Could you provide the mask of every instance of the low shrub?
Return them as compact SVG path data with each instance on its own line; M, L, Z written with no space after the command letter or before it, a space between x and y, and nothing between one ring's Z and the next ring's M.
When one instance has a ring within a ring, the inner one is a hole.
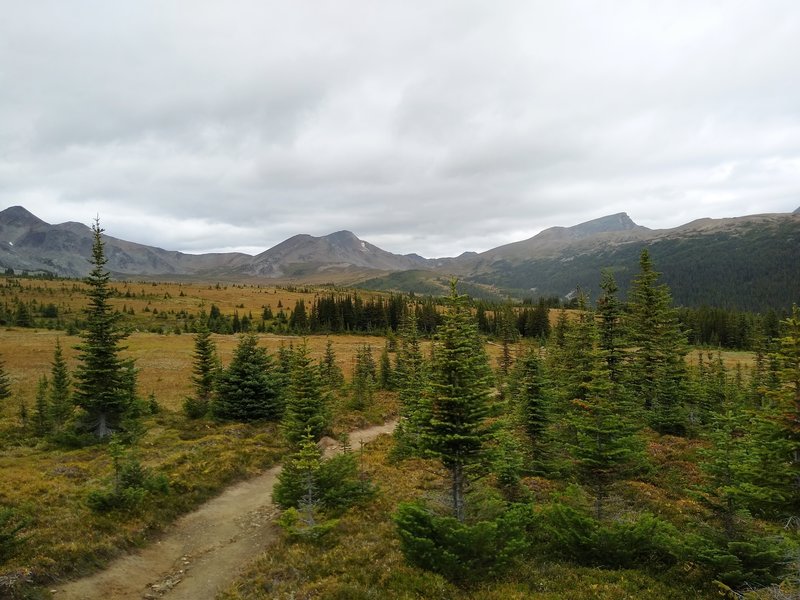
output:
M440 574L450 581L459 585L470 585L483 580L494 578L505 572L527 548L526 523L530 514L529 509L523 505L508 510L493 520L483 520L471 524L461 523L454 518L436 515L421 503L401 503L394 517L401 543L402 552L408 562L418 567Z

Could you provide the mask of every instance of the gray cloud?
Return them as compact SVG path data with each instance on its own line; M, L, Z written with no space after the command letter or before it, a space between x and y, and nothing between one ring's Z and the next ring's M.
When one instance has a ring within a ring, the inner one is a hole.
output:
M179 250L265 249L298 232L320 235L345 228L390 251L438 256L482 249L528 237L547 226L569 224L625 210L640 224L666 228L696 218L794 210L800 203L800 83L796 76L800 51L800 8L789 0L718 2L498 2L266 2L120 3L50 0L5 7L0 41L0 207L20 203L47 221L89 221L97 213L110 235Z

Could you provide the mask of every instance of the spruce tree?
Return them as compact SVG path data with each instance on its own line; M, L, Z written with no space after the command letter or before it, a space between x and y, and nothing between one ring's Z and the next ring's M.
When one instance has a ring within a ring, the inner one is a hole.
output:
M328 397L320 378L318 368L310 356L306 341L293 352L289 383L286 398L285 414L283 420L283 429L288 442L297 446L308 432L315 442L328 432L331 420Z
M630 323L630 340L632 348L630 376L626 383L647 411L651 426L659 433L684 434L686 427L683 399L686 392L686 371L685 367L686 341L680 327L667 285L658 284L659 273L654 270L647 248L640 255L640 272L634 280L629 295Z
M229 366L220 373L217 382L216 396L212 406L212 413L216 418L242 421L267 420L278 420L283 412L280 396L275 383L274 370L271 358L265 349L258 346L258 337L252 333L244 333L240 338Z
M363 410L372 404L373 397L376 384L376 366L372 354L371 346L367 344L363 344L357 349L351 385L351 397L350 406L355 410Z
M390 390L394 389L394 375L391 364L388 346L388 341L381 353L378 374L378 387L383 390Z
M782 330L779 345L778 356L780 368L779 375L782 385L775 395L777 412L778 426L785 441L787 451L786 462L788 466L788 495L790 499L789 509L796 515L800 509L800 308L795 304L789 317L781 322Z
M343 373L337 362L336 355L334 350L332 341L327 339L325 352L320 363L320 372L323 382L331 391L339 389L344 382Z
M617 296L618 292L618 287L612 272L604 270L601 275L601 285L602 293L597 303L597 314L600 320L600 344L605 354L611 379L615 382L622 382L623 362L625 358L624 345L624 331L622 319L622 306Z
M57 338L51 368L49 395L49 404L50 416L54 430L59 431L63 429L72 414L74 408L72 403L71 384L71 379L68 368L59 339Z
M219 369L215 343L208 328L205 323L201 323L195 335L192 374L192 381L194 388L194 394L184 402L184 409L190 418L200 418L207 415L213 399L215 384Z
M712 446L702 452L701 467L708 477L704 488L704 497L721 520L722 528L727 540L734 540L738 532L737 522L748 494L746 483L746 467L748 463L749 437L745 435L748 427L748 417L737 389L727 381L727 375L723 369L724 381L721 390L716 381L712 393L716 395L721 393L722 397L717 399L715 409L710 416L710 426L706 435ZM752 494L752 485L748 493Z
M453 515L461 523L465 518L465 490L469 474L468 469L484 457L485 445L492 435L486 421L491 390L491 371L482 341L477 330L477 324L466 305L464 297L457 294L455 282L452 282L449 307L438 330L431 368L430 385L429 421L424 425L422 440L428 454L440 460L449 472Z
M48 392L49 382L46 376L42 375L39 380L36 393L33 416L34 433L38 436L45 436L50 432L51 424L48 397Z
M498 365L501 376L504 377L508 376L513 363L513 344L517 341L519 333L515 325L515 317L512 309L510 305L504 305L498 314L497 325L497 334L500 339L502 347L501 355L498 359Z
M545 376L544 367L536 349L529 347L522 357L516 362L512 374L512 398L518 420L526 434L532 450L533 459L535 463L541 463L548 446L546 442L548 430L553 417L548 390L549 384Z
M569 344L579 353L580 376L572 382L569 421L573 429L573 435L567 443L576 466L579 481L592 490L595 497L595 516L599 521L603 516L603 507L610 488L614 482L637 469L644 462L644 449L629 398L623 386L613 380L606 354L601 345L599 332L594 312L587 310L582 300L581 307L583 312L578 322L572 326L568 335Z
M86 281L89 288L89 306L85 309L86 329L82 336L84 341L77 346L79 363L75 372L76 385L74 401L84 412L83 420L85 428L99 438L104 438L121 429L123 420L133 407L130 391L130 371L131 361L122 359L119 355L124 348L119 343L128 335L119 326L120 315L114 311L109 301L114 291L109 286L110 276L105 267L107 261L104 251L104 245L101 235L103 231L96 220L92 228L94 236L91 262L93 267Z
M10 380L7 372L6 371L4 362L0 358L0 403L11 396L11 389Z
M395 376L400 406L399 411L399 421L394 432L396 453L401 456L417 454L421 451L420 438L424 425L429 419L426 391L427 387L427 365L421 349L415 311L409 310L403 317L398 331L400 342L397 354Z

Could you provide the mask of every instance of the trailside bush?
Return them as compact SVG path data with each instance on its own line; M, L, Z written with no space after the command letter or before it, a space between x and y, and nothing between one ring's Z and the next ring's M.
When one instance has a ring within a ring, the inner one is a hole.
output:
M92 490L87 497L87 505L96 512L109 512L113 510L134 510L144 499L148 493L155 494L166 494L169 490L169 482L164 474L154 474L148 469L142 466L138 460L131 456L126 456L122 447L117 441L112 440L111 448L114 465L114 476L113 485L106 489Z
M372 494L374 488L371 484L360 479L355 457L352 453L343 453L324 460L318 454L318 449L314 446L313 451L317 452L316 464L311 465L308 456L301 455L302 450L288 459L273 490L273 501L284 509L296 508L305 503L312 504L323 509L333 510L347 507Z
M470 524L461 523L455 518L436 515L420 503L401 503L394 517L401 543L402 552L408 562L420 568L440 574L452 582L461 585L468 585L501 575L527 547L525 526L530 514L528 507L520 506L508 510L494 520L485 520Z
M734 589L745 586L756 587L766 586L779 582L785 575L790 556L794 553L783 538L765 537L752 534L734 541L716 540L695 535L687 539L687 548L689 548L692 560L709 570L713 578Z
M0 506L0 565L14 554L21 541L19 534L28 525L28 520L20 515L18 511L10 507Z
M674 526L646 512L633 520L607 523L598 521L577 509L560 503L554 503L544 508L539 515L535 536L540 538L542 545L549 547L550 553L580 564L614 568L668 567L677 563L684 554L680 534Z

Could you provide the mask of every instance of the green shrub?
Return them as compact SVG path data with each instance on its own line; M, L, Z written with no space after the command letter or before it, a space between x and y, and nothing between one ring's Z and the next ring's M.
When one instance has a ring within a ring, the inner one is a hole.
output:
M294 541L308 542L316 544L324 540L337 524L339 520L333 519L321 520L318 522L313 518L308 520L308 514L304 516L298 509L292 507L285 510L278 519L278 524L286 533L289 538Z
M544 546L549 547L550 553L579 564L615 568L663 568L676 564L684 554L679 532L670 524L646 513L633 520L608 523L602 523L577 509L557 502L546 507L539 515L539 531L534 533Z
M0 506L0 565L13 555L21 542L20 534L28 523L28 519L24 518L18 511L10 507Z
M304 504L309 504L322 509L332 510L345 508L372 494L374 489L370 483L362 480L359 474L355 456L348 452L323 460L312 438L307 437L298 451L287 460L275 486L273 492L273 501L283 508L296 508Z
M692 560L709 570L711 577L734 589L746 586L757 587L767 586L780 581L786 572L788 559L792 552L787 542L782 538L752 534L735 541L716 540L694 535L687 539L687 544Z
M525 527L529 512L526 506L511 508L494 520L477 522L472 524L461 523L454 518L435 515L423 505L416 503L401 503L394 516L401 542L402 551L407 561L420 568L440 574L452 582L461 585L468 585L501 575L527 547Z
M140 505L148 494L166 494L169 490L169 482L164 474L154 474L148 469L142 466L140 462L131 456L125 457L122 453L121 447L111 447L114 455L114 480L112 486L107 489L92 490L87 497L87 505L96 512L109 512L115 510L134 510Z

